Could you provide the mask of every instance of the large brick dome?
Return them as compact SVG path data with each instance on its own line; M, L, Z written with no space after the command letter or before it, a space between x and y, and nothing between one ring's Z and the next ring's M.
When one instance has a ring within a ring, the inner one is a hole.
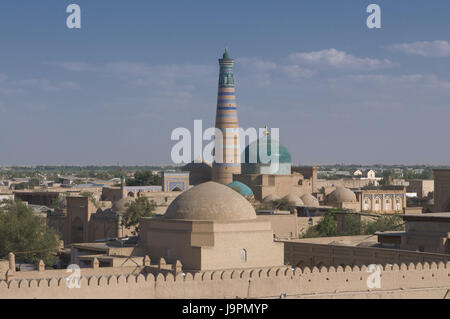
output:
M349 189L341 186L338 186L336 189L327 196L327 201L330 203L338 204L346 202L355 202L357 201L355 193Z
M178 196L169 206L164 216L165 219L196 220L216 220L220 221L229 220L248 220L256 218L256 214L252 205L242 196L236 191L225 185L210 181L196 186Z

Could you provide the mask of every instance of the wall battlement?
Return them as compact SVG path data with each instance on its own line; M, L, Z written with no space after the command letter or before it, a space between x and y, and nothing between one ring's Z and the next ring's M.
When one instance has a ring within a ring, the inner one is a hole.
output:
M282 295L294 298L317 296L324 294L352 293L356 296L361 293L377 295L384 294L392 296L393 292L402 297L408 297L410 293L425 292L418 297L446 297L450 288L450 262L419 263L380 265L381 284L380 288L368 288L367 279L374 272L369 272L367 266L325 267L301 268L281 267L266 269L238 270L190 273L167 274L117 274L94 276L80 276L80 288L68 288L65 277L40 278L36 279L16 279L0 281L0 298L278 298ZM433 289L433 295L426 294L427 289Z

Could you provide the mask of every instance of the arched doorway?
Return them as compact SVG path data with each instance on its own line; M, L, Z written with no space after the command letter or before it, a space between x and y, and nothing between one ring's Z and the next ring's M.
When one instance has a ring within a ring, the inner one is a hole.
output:
M380 198L377 197L375 198L374 211L380 211L381 207L381 202Z
M399 197L397 197L395 201L396 201L395 204L396 211L401 211L402 209L402 199Z
M371 209L371 202L370 198L366 197L365 199L364 197L363 206L363 211L370 211Z
M390 197L387 197L385 201L385 211L391 211L392 209L392 202Z

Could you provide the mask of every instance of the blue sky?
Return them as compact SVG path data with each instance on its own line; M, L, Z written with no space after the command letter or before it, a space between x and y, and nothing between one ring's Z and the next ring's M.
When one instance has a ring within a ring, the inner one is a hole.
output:
M0 165L55 164L147 164L170 163L171 131L178 126L193 129L193 119L203 119L205 127L214 125L217 87L218 59L226 45L235 59L236 90L240 125L244 127L279 127L281 141L291 152L295 164L365 163L450 164L449 129L450 107L450 2L446 0L429 2L409 0L383 1L344 0L340 1L169 1L1 0L0 5ZM82 11L82 30L69 30L65 25L67 5L71 3L80 4ZM366 6L374 2L381 6L382 29L371 30L366 27Z

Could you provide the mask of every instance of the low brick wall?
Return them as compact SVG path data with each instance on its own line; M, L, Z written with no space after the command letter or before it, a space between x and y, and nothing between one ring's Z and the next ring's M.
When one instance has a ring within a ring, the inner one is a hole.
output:
M290 241L283 241L285 252L285 263L293 266L300 267L309 266L307 267L321 266L358 265L381 264L393 264L425 262L446 262L450 260L450 255L439 254L380 248L343 246L337 245L321 244Z

